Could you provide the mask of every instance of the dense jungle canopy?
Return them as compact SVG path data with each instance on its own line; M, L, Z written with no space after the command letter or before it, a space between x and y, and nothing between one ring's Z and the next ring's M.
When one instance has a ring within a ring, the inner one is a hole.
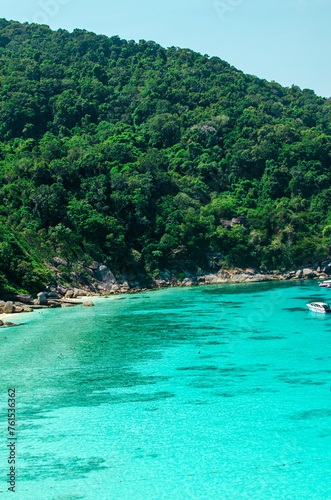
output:
M331 101L317 96L309 89L289 88L245 74L218 58L175 47L166 49L152 41L125 41L116 36L109 38L78 29L70 33L65 30L52 31L48 26L1 20L0 28L0 290L36 290L52 273L45 265L56 256L75 262L103 262L117 273L157 276L160 269L207 269L212 255L215 266L281 269L316 263L328 258L331 252L331 156ZM232 218L241 218L230 227Z

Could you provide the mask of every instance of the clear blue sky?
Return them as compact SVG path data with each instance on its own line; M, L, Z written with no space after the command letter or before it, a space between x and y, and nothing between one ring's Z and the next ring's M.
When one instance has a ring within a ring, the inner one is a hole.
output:
M153 40L166 47L175 46L190 48L201 53L218 56L244 72L278 82L285 86L297 85L301 88L310 88L323 97L331 97L331 0L129 0L17 0L10 2L2 2L0 17L22 21L46 23L53 29L64 28L70 31L77 27L109 36L118 35L123 38Z

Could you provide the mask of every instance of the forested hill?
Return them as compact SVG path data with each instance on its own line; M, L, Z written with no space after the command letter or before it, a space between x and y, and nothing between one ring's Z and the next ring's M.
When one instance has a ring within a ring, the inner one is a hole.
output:
M156 276L159 269L205 269L212 256L215 266L236 266L281 269L323 260L330 255L331 239L330 185L331 101L316 96L312 90L281 86L243 73L218 58L175 47L165 49L154 42L123 40L116 36L109 38L81 30L52 32L48 27L0 20L0 225L0 289L34 289L51 276L45 265L56 255L74 262L95 260L107 264L113 271L134 275L145 273Z

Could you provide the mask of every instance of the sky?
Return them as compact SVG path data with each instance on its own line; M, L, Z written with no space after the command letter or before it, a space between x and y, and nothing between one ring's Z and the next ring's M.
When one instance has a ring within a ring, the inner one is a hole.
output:
M138 0L12 0L11 2L0 0L0 17L25 22L36 22L49 25L53 29L63 28L69 31L78 28L109 36L117 35L128 40L152 40L165 47L175 46L192 49L203 54L219 57L244 72L269 80L274 80L285 86L298 85L301 89L308 88L313 89L319 96L331 97L331 0Z

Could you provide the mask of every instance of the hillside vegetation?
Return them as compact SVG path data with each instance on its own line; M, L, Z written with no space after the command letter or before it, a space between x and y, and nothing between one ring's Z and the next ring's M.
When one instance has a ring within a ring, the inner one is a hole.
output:
M151 41L125 41L116 36L109 38L81 30L52 32L48 27L0 20L0 291L18 289L35 290L52 275L46 264L56 256L75 262L105 262L115 273L157 275L160 269L205 269L212 256L215 266L232 267L236 266L281 269L319 262L331 255L331 156L331 101L316 96L312 90L283 87L241 72L220 59L174 47L166 49ZM241 222L230 228L228 221L239 217Z

